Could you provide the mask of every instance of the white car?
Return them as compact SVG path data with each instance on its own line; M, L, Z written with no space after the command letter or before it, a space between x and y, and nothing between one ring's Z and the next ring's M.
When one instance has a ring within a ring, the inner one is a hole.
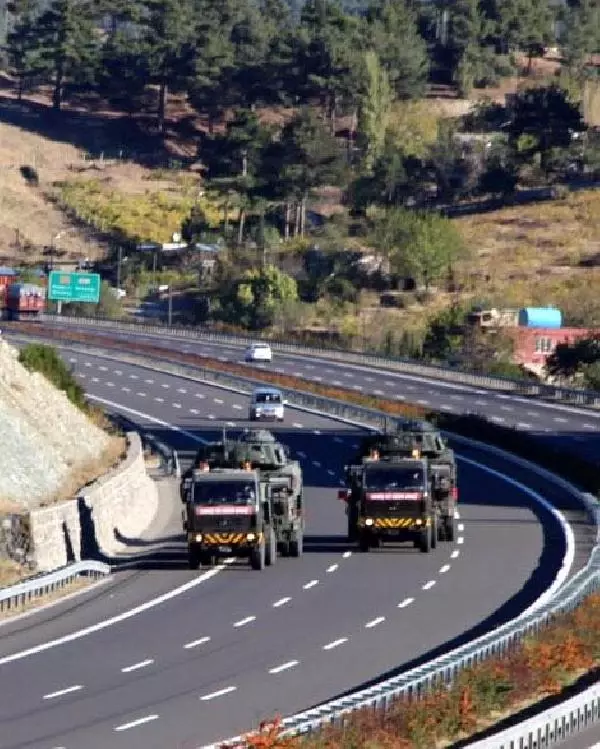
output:
M249 420L252 421L263 419L284 422L284 410L286 403L281 392L277 388L263 387L259 387L254 390L251 397L251 402L249 408Z
M257 343L249 346L246 351L244 357L246 362L272 362L272 351L270 346L265 343Z

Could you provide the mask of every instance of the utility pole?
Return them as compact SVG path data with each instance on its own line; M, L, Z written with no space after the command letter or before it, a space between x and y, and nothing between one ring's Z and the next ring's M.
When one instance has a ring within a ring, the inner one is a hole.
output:
M118 250L117 276L117 284L116 282L117 289L120 289L121 285L121 275L122 253L122 246L119 245Z
M172 287L173 286L169 285L168 300L168 326L171 327L172 325Z

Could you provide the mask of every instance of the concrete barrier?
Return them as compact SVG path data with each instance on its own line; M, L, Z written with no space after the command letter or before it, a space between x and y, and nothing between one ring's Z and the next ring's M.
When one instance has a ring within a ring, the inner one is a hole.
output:
M147 474L140 435L130 431L127 435L127 456L119 466L84 489L72 500L46 508L30 511L30 520L32 555L37 571L48 571L82 559L96 559L110 563L118 553L126 550L128 543L133 543L151 523L158 509L158 498L157 485Z

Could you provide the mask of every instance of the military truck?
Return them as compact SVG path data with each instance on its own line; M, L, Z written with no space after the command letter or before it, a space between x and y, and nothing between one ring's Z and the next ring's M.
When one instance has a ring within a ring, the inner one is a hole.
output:
M433 501L438 517L437 530L437 541L454 542L456 534L455 510L458 499L457 472L456 462L453 450L449 448L439 431L429 422L422 420L406 420L399 423L396 430L380 434L369 435L363 442L358 455L354 462L359 462L364 457L377 452L382 459L394 457L418 458L426 460L428 477Z
M188 560L190 569L197 569L201 565L210 566L221 556L247 557L253 570L262 570L267 566L275 564L277 557L276 538L272 518L272 490L283 482L276 478L271 481L262 481L257 470L249 470L216 468L209 471L195 470L183 481L182 498L185 504L184 529L187 535Z
M381 459L376 456L363 458L360 463L352 465L348 472L350 488L340 490L338 496L347 503L348 527L349 540L358 542L361 551L366 552L388 541L402 541L411 540L423 553L429 553L437 544L437 533L438 515L433 504L428 471L427 459L391 456Z
M288 448L277 440L271 431L261 429L247 430L236 439L224 441L225 449L224 466L235 467L249 463L252 468L258 471L262 480L271 481L273 505L273 524L277 540L278 548L283 556L300 557L303 552L303 540L304 536L303 479L302 469L299 462L290 458ZM272 481L277 478L281 480L277 486Z
M202 467L212 470L218 468L236 469L246 465L258 471L261 482L270 481L273 515L272 522L275 532L278 549L283 556L300 557L303 551L304 526L305 528L303 501L303 475L299 461L290 459L288 448L277 440L269 430L259 429L247 430L238 438L228 438L224 430L222 441L205 444L198 450L191 468L183 474L180 491L183 500L184 482L189 479L193 470Z

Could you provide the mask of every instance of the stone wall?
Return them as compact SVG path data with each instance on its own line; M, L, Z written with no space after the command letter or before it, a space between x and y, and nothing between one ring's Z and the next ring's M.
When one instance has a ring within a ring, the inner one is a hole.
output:
M86 488L74 500L30 512L32 555L37 571L49 571L81 559L94 558L110 563L115 555L126 548L126 542L130 539L137 539L152 522L158 507L157 486L147 474L140 435L131 431L127 436L128 446L127 457L118 467Z

